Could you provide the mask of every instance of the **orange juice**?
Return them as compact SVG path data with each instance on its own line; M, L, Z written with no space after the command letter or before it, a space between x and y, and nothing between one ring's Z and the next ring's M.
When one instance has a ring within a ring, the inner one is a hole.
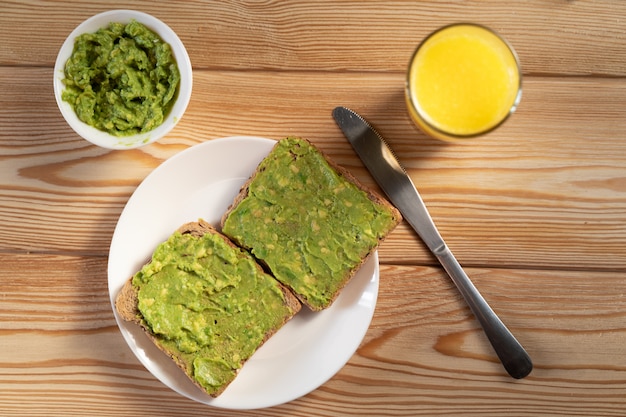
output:
M502 123L515 109L521 97L521 75L517 56L508 43L488 28L473 24L455 24L438 30L425 39L416 50L409 65L406 96L409 113L417 125L428 134L439 139L452 140L473 137L490 131Z

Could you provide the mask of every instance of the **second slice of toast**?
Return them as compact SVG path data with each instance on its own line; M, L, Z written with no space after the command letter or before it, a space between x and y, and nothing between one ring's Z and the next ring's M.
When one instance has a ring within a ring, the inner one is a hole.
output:
M282 283L292 290L304 305L315 311L329 307L350 279L384 239L402 219L398 210L382 197L364 186L307 140L294 137L289 137L279 141L241 190L234 202L222 219L222 232L240 246L249 250Z

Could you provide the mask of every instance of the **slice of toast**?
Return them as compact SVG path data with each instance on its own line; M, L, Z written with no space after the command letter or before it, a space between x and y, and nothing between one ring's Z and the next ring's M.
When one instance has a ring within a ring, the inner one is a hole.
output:
M263 270L250 254L238 247L203 220L184 225L156 249L150 262L126 282L116 299L115 308L123 319L140 325L152 341L173 360L195 384L215 398L222 393L235 378L242 366L262 344L300 310L301 305L291 292Z
M222 232L238 245L250 251L282 283L292 290L304 305L315 311L329 307L354 274L402 219L400 212L385 199L363 185L347 171L335 163L306 139L289 137L279 141L244 185L221 221Z

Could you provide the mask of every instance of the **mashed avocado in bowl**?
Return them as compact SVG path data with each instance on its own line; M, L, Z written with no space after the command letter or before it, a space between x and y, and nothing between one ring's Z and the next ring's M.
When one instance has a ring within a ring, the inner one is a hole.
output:
M116 10L97 15L87 20L73 31L60 50L55 67L55 95L61 112L70 125L80 136L100 146L113 149L131 149L154 142L169 132L181 118L190 99L192 78L190 61L182 42L169 27L157 19L144 13L127 10Z
M127 136L152 130L163 122L174 101L180 81L180 74L170 46L144 25L136 21L132 21L128 24L114 23L93 33L85 33L76 38L72 55L65 63L65 78L63 82L66 87L62 94L62 99L70 104L81 121L116 136Z

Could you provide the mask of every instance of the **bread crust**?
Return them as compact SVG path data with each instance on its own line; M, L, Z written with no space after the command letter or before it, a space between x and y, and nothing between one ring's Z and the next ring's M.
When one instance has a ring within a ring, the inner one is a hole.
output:
M402 221L402 216L399 210L380 194L366 186L347 170L338 164L323 151L309 140L305 138L297 138L304 141L322 155L326 161L339 175L355 185L356 187L365 192L370 200L385 207L391 212L394 223L392 230ZM339 285L338 289L330 299L328 306L332 305L343 289L358 271L371 257L388 235L388 234L379 239L377 243L345 277ZM249 186L262 171L260 164L247 181L243 185L231 204L221 218L220 226L223 228L225 221L238 204L245 199L248 195ZM312 305L303 297L296 295L301 303L314 311L319 311L323 309ZM272 150L278 146L280 141L288 139L288 138L278 140ZM256 261L263 263L261 259Z
M144 320L138 308L138 289L132 283L132 276L126 282L116 297L115 302L115 308L121 318L126 321L139 325L144 332L155 345L158 348L170 357L192 382L201 389L206 392L202 386L197 382L190 373L190 364L185 363L180 356L164 347L159 341L158 337L153 334L147 324ZM181 226L177 231L183 234L190 234L196 237L200 237L205 234L210 233L218 235L221 238L230 246L239 250L240 248L207 222L201 219L196 222L187 223ZM301 309L301 304L291 291L284 286L280 282L276 281L284 296L285 301L284 304L289 307L293 314L285 317L282 323L277 327L264 335L262 342L258 345L257 350ZM234 379L225 384L216 392L207 394L213 397L219 396ZM240 363L242 367L247 360L243 360ZM261 266L257 264L258 269L264 272Z

